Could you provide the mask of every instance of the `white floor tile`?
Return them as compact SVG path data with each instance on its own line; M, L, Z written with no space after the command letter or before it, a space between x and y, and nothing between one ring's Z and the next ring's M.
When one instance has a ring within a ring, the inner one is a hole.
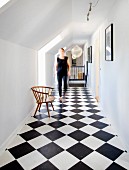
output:
M86 102L88 100L86 99L78 99L79 102Z
M92 101L96 102L96 99L90 99L90 101Z
M79 95L78 98L83 99L85 99L86 96L81 95L84 93L80 93L80 97Z
M68 107L63 107L63 109L70 110L75 109L75 108L71 106L66 106Z
M51 123L56 121L57 120L51 117L48 117L41 120L41 121L47 124Z
M79 105L85 106L89 104L85 102L79 102Z
M108 126L104 128L103 129L103 130L114 135L116 135L116 133L114 129L113 130L112 126Z
M27 142L30 144L36 149L38 149L45 145L46 145L52 141L48 139L48 138L44 136L41 136L37 137Z
M42 126L38 128L36 128L36 132L37 131L42 134L48 133L49 132L53 130L54 130L54 128L48 125L43 125L45 126Z
M72 138L68 136L65 136L61 138L56 140L54 143L55 143L64 149L67 149L77 143L77 141Z
M67 102L64 104L68 105L72 105L71 106L75 104L76 103L71 102Z
M114 161L121 166L125 167L124 168L129 170L129 154L124 152L120 157L119 156L117 160Z
M21 136L17 135L13 140L8 146L7 149L11 148L18 145L23 143L26 142Z
M99 120L101 122L106 124L110 124L109 120L107 118L103 118Z
M7 149L1 156L0 154L0 167L5 165L15 160L15 159L12 155Z
M92 108L100 111L100 109L101 108L97 107ZM94 104L95 106L95 103Z
M26 125L25 124L21 130L20 130L19 134L24 133L33 129L34 128L29 127L31 126Z
M96 120L86 117L87 118L80 119L80 121L86 123L86 124L90 124L96 121Z
M86 107L85 105L83 106L78 107L78 109L85 110L89 110L89 107Z
M71 116L75 114L74 112L69 111L61 113L66 116Z
M124 151L126 150L122 142L119 137L115 136L115 137L108 141L108 143Z
M66 125L60 128L58 128L58 130L65 134L69 134L76 130L77 130L77 129L69 125Z
M54 157L50 159L50 162L56 166L59 170L64 170L68 169L78 162L80 161L75 157L66 151L64 151Z
M104 156L100 154L95 151L93 152L82 160L82 162L83 162L93 169L96 170L104 170L111 165L113 161L112 161Z
M28 124L36 121L37 119L33 117L31 117L27 120L26 124ZM37 112L37 114L38 114L38 113Z
M80 113L79 114L83 116L88 116L86 117L93 115L93 113L87 112L86 110Z
M54 106L59 105L59 102L55 102L57 101L53 102L53 104Z
M36 150L18 159L18 161L23 168L28 170L32 169L41 164L47 160L43 155Z
M55 105L54 108L54 110L60 109L61 108Z
M99 131L99 129L89 125L86 126L80 129L82 131L87 133L91 135Z
M53 116L58 114L58 113L52 110L50 110L50 116ZM48 112L44 113L44 114L48 116ZM47 117L50 119L52 117ZM54 109L56 110L55 107ZM58 109L60 109L59 107Z
M71 102L76 100L74 99L70 98L72 99L68 99L65 101L70 101Z
M70 117L67 117L62 119L59 121L66 123L67 124L71 124L69 123L75 122L75 119L74 119Z
M103 142L103 141L92 136L89 136L89 137L81 141L81 143L82 143L92 149L95 150L104 144L106 142Z

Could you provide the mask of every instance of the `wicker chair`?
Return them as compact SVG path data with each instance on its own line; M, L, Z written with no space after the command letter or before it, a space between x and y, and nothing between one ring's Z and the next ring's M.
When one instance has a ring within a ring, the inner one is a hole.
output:
M49 106L48 108L48 103L51 103L51 105L54 111L54 108L52 102L54 101L55 97L51 94L53 89L52 87L40 86L35 86L30 89L34 92L33 93L36 100L37 106L37 107L35 111L34 116L35 116L37 111L39 110L40 112L41 105L44 103L46 103L47 111L48 111L48 115L50 118Z

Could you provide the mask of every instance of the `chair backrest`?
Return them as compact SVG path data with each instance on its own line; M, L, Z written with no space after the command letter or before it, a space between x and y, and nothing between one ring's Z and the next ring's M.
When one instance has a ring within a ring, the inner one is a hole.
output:
M39 86L35 86L31 88L35 97L35 98L38 104L39 103L43 103L47 98L47 97L51 95L52 91L53 88L51 87Z

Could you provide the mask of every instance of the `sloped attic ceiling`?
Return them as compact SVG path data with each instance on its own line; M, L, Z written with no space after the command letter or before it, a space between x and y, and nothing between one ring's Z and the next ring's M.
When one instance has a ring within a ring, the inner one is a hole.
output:
M73 42L84 43L88 37L92 34L108 14L109 10L116 0L100 0L98 4L92 11L89 22L86 21L86 15L88 11L89 7L89 2L96 4L97 0L91 0L93 1L87 0L12 0L6 5L0 9L0 38L12 42L34 49L38 50L58 35L61 34L63 37L62 46L68 45L67 44L71 45Z

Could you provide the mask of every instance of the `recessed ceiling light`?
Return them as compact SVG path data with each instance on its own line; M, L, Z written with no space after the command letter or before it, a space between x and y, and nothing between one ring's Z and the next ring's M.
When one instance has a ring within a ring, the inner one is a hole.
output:
M11 0L0 0L0 8L4 6L4 5L10 1Z

